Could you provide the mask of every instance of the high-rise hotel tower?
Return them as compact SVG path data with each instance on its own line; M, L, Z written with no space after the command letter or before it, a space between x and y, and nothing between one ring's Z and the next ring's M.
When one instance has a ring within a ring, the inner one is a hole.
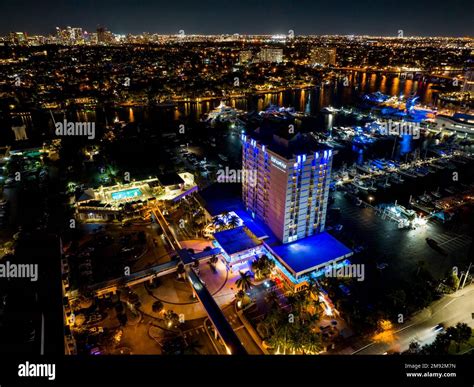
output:
M297 134L291 140L273 134L265 139L257 134L250 136L242 134L243 148L243 170L254 179L244 179L243 188L243 200L247 209L253 216L263 220L283 243L288 243L324 231L333 153L331 149L322 149L310 135Z

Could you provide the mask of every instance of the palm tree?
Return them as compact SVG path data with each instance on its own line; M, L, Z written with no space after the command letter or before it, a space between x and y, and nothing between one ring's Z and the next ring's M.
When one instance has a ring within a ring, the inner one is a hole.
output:
M229 228L236 228L240 223L240 218L234 215L229 218L227 223L228 223Z
M319 334L313 333L311 334L306 336L306 338L304 346L304 350L311 353L316 353L322 350L321 335Z
M220 216L215 218L214 217L213 223L215 227L220 229L225 227L226 225L226 224L225 220L221 217Z
M264 317L266 318L262 321L267 327L269 330L276 331L277 328L279 324L283 323L287 323L287 316L281 309L277 308L272 308L269 313Z
M257 259L253 261L252 260L251 267L256 279L259 279L263 277L263 274L262 269L260 263L258 259Z
M228 221L230 213L229 215L229 211L225 211L221 213L220 217L226 222Z
M236 296L235 296L237 300L241 300L245 297L246 293L242 290L239 290L236 294Z
M179 315L172 310L169 310L165 313L164 318L167 323L167 326L170 327L176 327L179 322Z
M279 305L279 299L280 301L278 294L274 291L272 291L265 296L265 300L270 306L270 308L272 308Z
M241 277L236 280L236 283L237 287L245 292L250 289L253 285L251 279L251 274L249 271L245 272L239 271L240 276Z
M472 329L465 323L458 323L453 327L449 327L446 331L447 334L450 339L454 341L457 345L457 350L455 351L459 352L461 344L468 341L471 338L472 334Z
M264 254L260 257L253 261L251 265L257 279L268 277L271 273L275 265L275 262L268 257L268 256Z
M213 255L210 259L210 263L213 265L215 265L218 261L218 259L216 255Z
M310 277L308 281L308 290L312 293L317 295L317 294L319 290L319 286L317 281L314 277Z
M235 295L235 299L237 300L237 305L240 309L244 304L244 300L245 301L247 296L245 292L243 290L239 290Z
M163 309L164 305L163 304L159 299L152 304L152 311L155 313L160 313Z

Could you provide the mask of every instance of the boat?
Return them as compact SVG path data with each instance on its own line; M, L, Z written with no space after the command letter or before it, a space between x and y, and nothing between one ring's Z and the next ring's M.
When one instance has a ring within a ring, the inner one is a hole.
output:
M378 190L376 189L378 188L374 187L374 183L372 180L371 186L368 187L368 190L371 192L375 192Z
M450 170L455 170L457 168L454 164L450 162L446 162L446 167Z
M456 192L457 191L455 187L454 186L450 186L450 187L443 189L450 194L454 195Z
M424 177L428 175L428 174L427 170L426 172L421 168L415 168L413 171L416 175L420 177Z
M438 189L436 191L432 191L431 194L432 195L437 198L438 198L438 199L442 197L442 195L439 190L439 186Z
M373 138L365 134L361 134L353 137L351 142L354 144L360 145L364 145L371 144L375 142L375 138Z
M406 181L397 173L393 173L390 175L390 179L393 183L398 184L402 184Z
M340 176L343 181L349 180L349 176L348 172L344 170L345 171L341 171L340 174Z
M398 173L411 178L416 179L417 177L417 175L413 173L413 172L410 168L404 170L402 169L399 170Z
M365 173L369 174L373 172L373 171L368 163L364 163L363 165L356 165L356 168Z
M431 164L431 167L433 167L439 170L444 170L445 168L444 166L439 164L435 162Z
M387 167L387 163L384 161L378 160L380 159L374 159L376 160L371 160L370 163L375 167L379 169L383 170Z
M375 165L379 165L383 168L382 169L387 167L388 166L388 162L386 160L382 159L376 159L372 161L377 164Z
M245 112L226 105L222 100L219 105L214 109L205 115L200 121L212 124L216 122L228 122L240 124L238 123L244 123L237 117Z
M425 193L419 197L418 200L426 204L427 204L431 203L432 199L432 197L428 194Z
M358 174L357 170L355 166L351 166L353 167L350 167L347 171L350 177L356 177Z
M404 207L400 205L398 207L400 211L400 213L409 218L416 216L416 212L413 210L409 210Z
M380 187L385 189L391 187L391 184L388 182L389 178L387 177L384 182L383 178L382 180L378 180L376 184Z
M359 189L354 185L352 183L350 184L346 184L344 188L346 189L344 193L344 195L347 195L352 194L357 195L359 193Z
M453 162L463 165L466 165L468 162L462 158L457 156L452 159Z
M365 191L368 191L369 189L369 187L365 185L366 184L362 181L358 179L354 179L351 183L352 185L358 189Z
M326 106L328 107L323 107L321 110L322 113L331 114L337 113L341 110L335 108L331 106Z
M378 91L377 92L365 94L362 99L365 101L373 103L378 104L382 103L386 101L391 97L389 96L384 94Z

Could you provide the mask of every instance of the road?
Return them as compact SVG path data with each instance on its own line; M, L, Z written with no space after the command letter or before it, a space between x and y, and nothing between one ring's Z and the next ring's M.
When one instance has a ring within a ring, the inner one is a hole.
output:
M409 343L416 339L422 345L431 343L434 339L436 334L432 328L438 324L442 323L446 326L452 326L459 322L467 323L472 328L474 328L474 284L473 284L454 294L448 295L435 302L399 329L396 334L396 341L394 344L372 343L353 353L356 354L368 355L383 354L390 350L403 351L408 349Z
M263 353L262 351L252 338L250 334L242 323L235 311L234 305L232 304L223 309L223 312L227 320L230 324L249 354L254 355L262 355Z

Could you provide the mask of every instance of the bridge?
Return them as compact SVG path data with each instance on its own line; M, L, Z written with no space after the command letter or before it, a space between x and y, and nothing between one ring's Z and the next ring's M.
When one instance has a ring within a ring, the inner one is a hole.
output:
M191 266L194 262L209 259L213 256L221 253L221 248L216 248L202 251L196 254L182 248L172 229L159 208L156 205L152 210L153 215L163 231L163 235L176 252L179 259L163 263L131 274L127 276L106 281L90 286L89 290L93 291L95 295L102 295L114 292L120 287L125 286L132 286L175 272L180 262L184 265L188 281L193 288L193 292L205 309L212 324L224 343L228 354L248 354L229 323L226 319L220 308L206 287ZM78 291L73 291L76 295ZM72 293L70 297L75 297Z

